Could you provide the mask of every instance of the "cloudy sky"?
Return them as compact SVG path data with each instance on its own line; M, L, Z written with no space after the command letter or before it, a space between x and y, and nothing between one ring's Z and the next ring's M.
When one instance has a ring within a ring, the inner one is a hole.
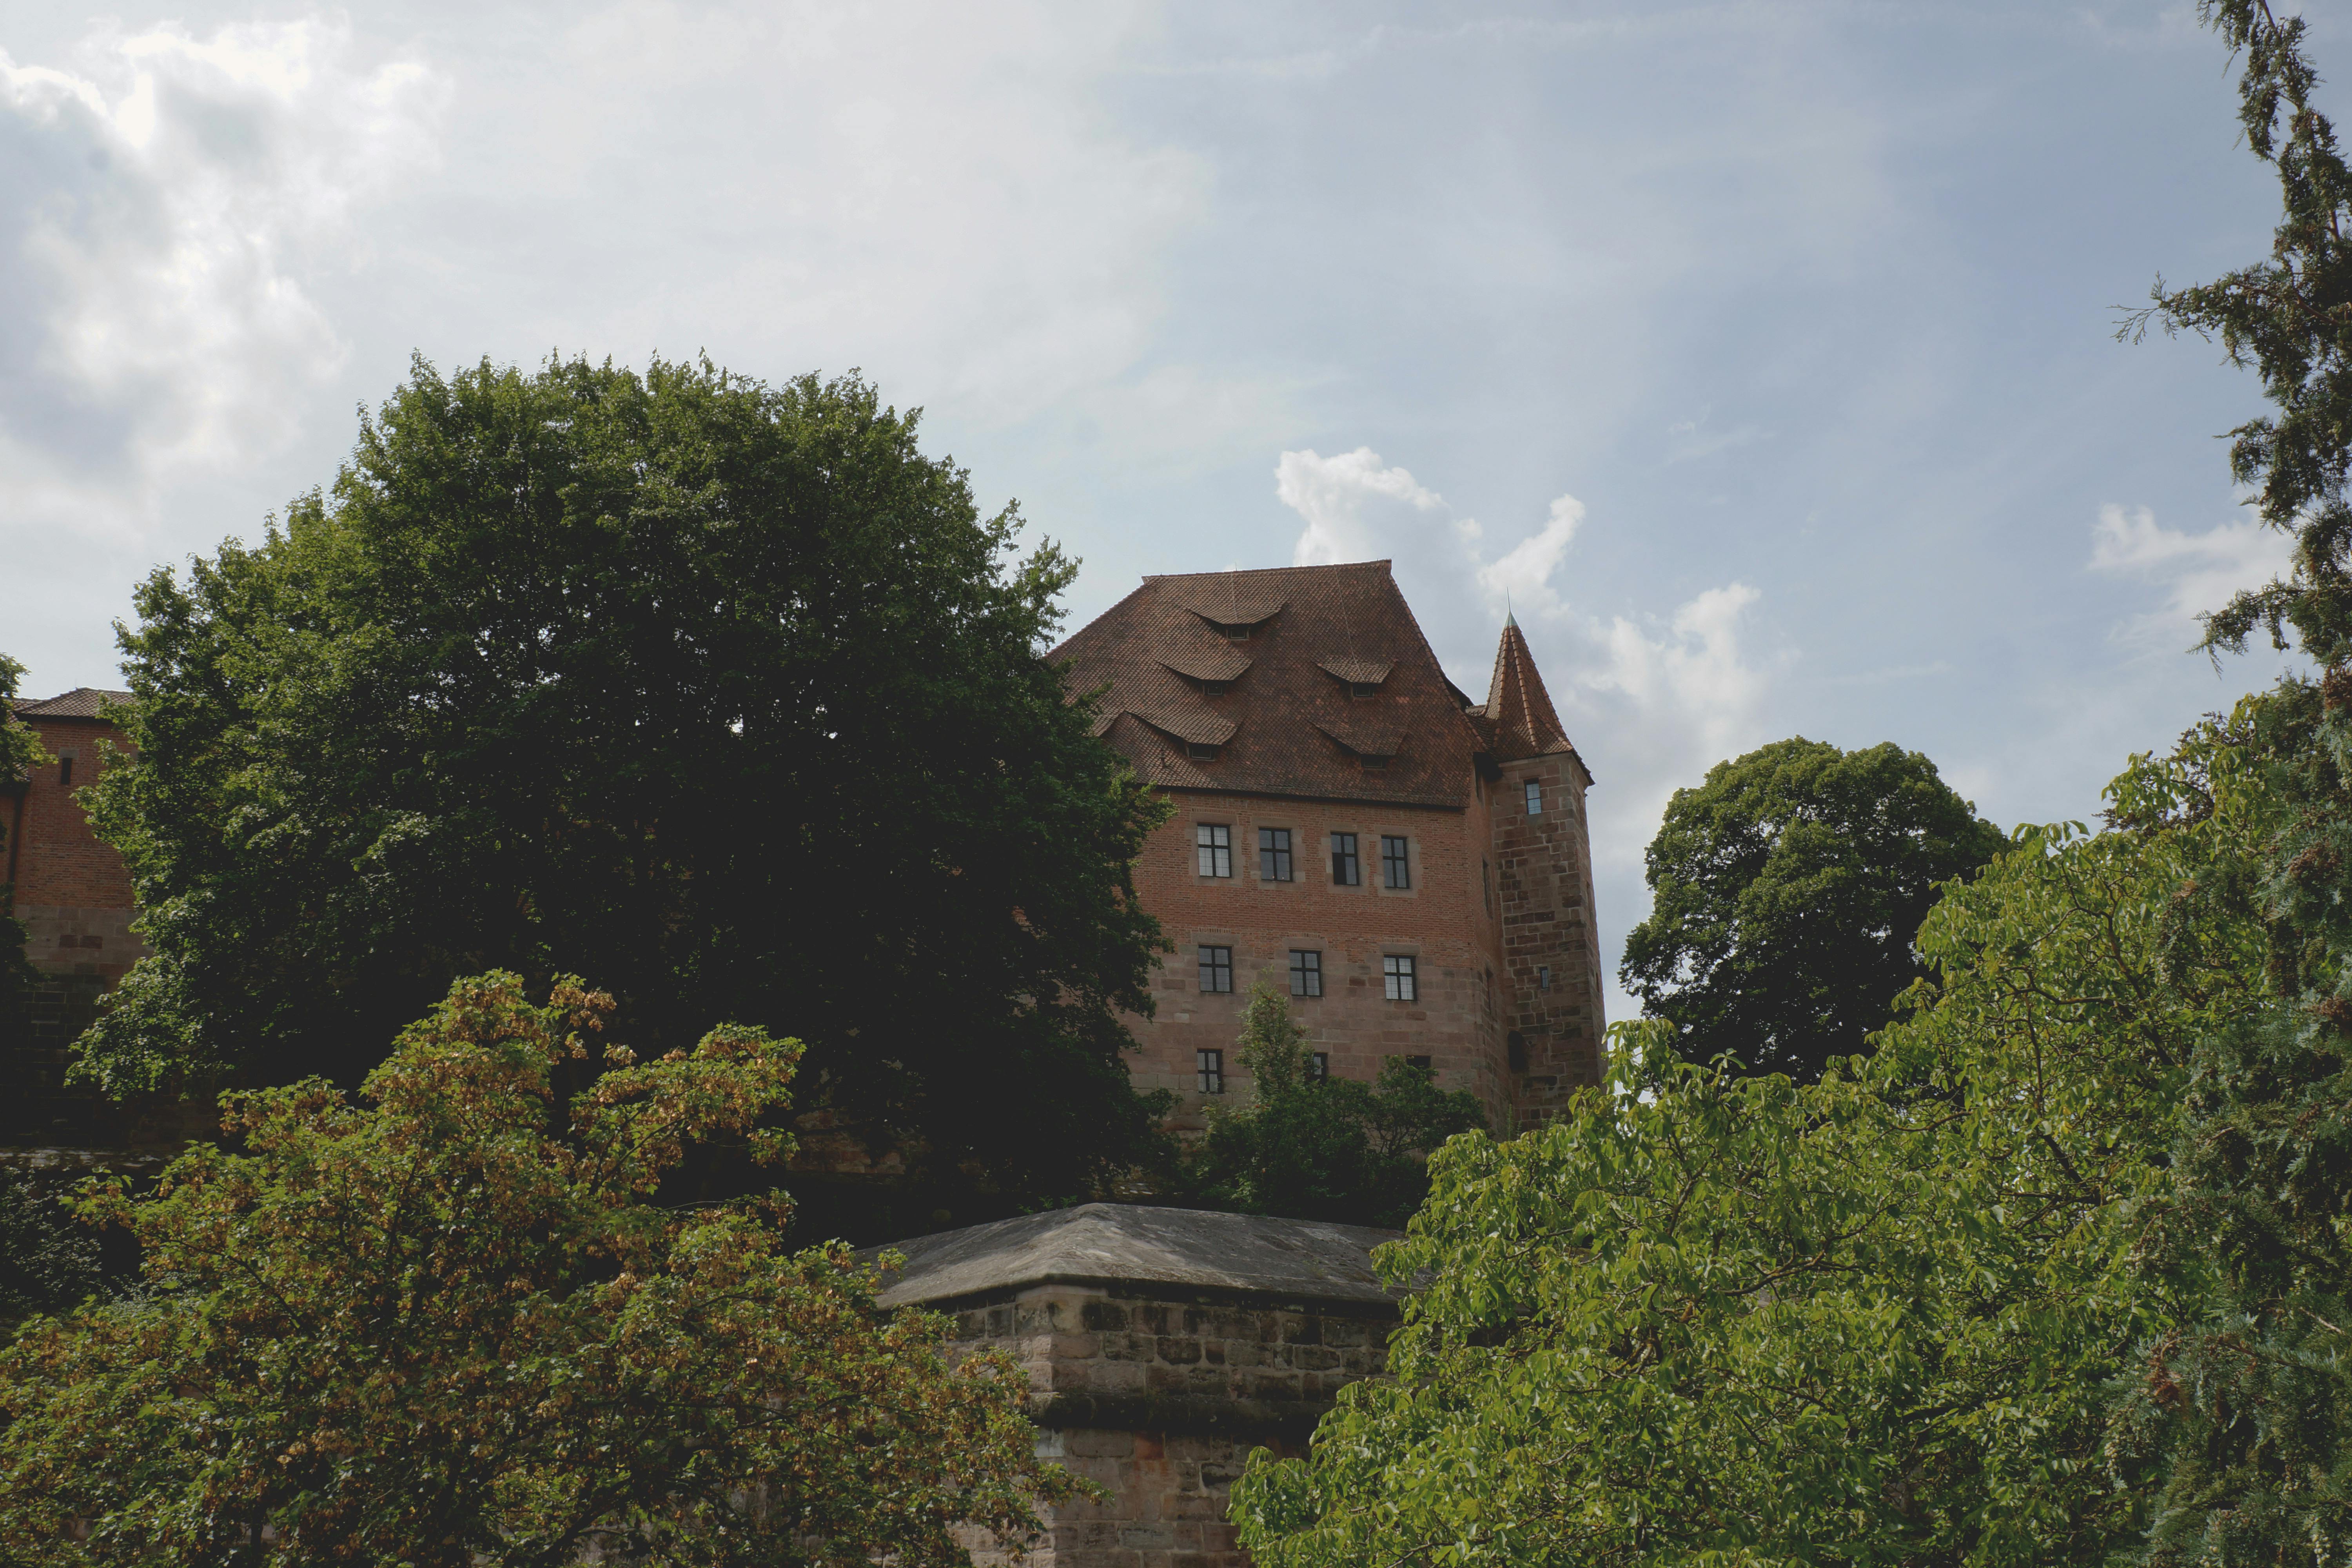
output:
M1599 783L1591 799L1608 957L1644 909L1640 857L1667 795L1722 758L1784 735L1918 748L2000 823L2087 816L2119 763L2270 677L2272 662L2189 655L2195 614L2282 559L2236 505L2218 435L2259 407L2256 386L2199 341L2116 343L2117 308L2263 255L2276 204L2267 173L2237 143L2231 71L2189 5L2013 3L1244 4L408 4L124 6L0 0L0 647L29 664L28 693L116 683L110 625L145 571L208 550L332 474L356 427L409 363L697 353L761 377L862 367L894 402L925 408L929 441L1086 561L1068 607L1083 620L1150 573L1388 557L1454 679L1480 692L1507 599ZM2352 29L2314 6L2318 62L2352 73Z

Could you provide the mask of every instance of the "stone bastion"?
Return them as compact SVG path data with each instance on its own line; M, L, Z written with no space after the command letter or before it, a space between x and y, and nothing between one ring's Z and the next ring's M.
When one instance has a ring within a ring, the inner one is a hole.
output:
M1381 1372L1387 1336L1398 1319L1398 1293L1382 1287L1368 1254L1397 1233L1353 1226L1133 1205L1094 1204L897 1242L905 1265L885 1277L884 1306L919 1305L951 1316L957 1345L1003 1349L1028 1373L1041 1454L1107 1489L1110 1501L1073 1505L1051 1516L1047 1537L1025 1561L1041 1568L1240 1568L1248 1562L1225 1518L1230 1487L1254 1447L1297 1456L1340 1386Z

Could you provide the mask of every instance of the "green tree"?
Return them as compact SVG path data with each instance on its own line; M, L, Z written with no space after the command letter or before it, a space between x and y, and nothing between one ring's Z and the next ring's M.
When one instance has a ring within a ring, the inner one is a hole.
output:
M1871 1057L1847 1058L1813 1085L1683 1061L1661 1022L1618 1026L1611 1085L1585 1092L1556 1123L1507 1143L1457 1137L1433 1157L1431 1198L1381 1263L1393 1279L1419 1281L1390 1353L1394 1380L1348 1388L1303 1460L1256 1455L1234 1496L1244 1542L1266 1568L1377 1562L1532 1564L2081 1563L2130 1550L2146 1522L2147 1475L2108 1447L2107 1388L2136 1372L2136 1348L2166 1313L2131 1258L2140 1209L2169 1192L2168 1151L2200 1037L2261 1003L2263 933L2241 872L2260 837L2263 781L2222 726L2207 726L2174 759L2137 761L2112 791L2116 812L2148 826L2092 836L2068 824L2026 831L1972 883L1949 889L1919 934L1937 975L1915 989Z
M34 769L54 761L44 751L37 733L16 716L18 686L26 667L5 653L0 653L0 800L23 789ZM13 889L0 881L0 1043L22 1027L27 992L38 978L26 956L28 931L12 914ZM0 868L8 864L10 822L0 822Z
M2200 0L2200 15L2242 58L2241 120L2249 149L2276 170L2284 205L2270 259L2178 291L2158 283L2152 306L2125 321L2126 336L2153 325L2219 338L2231 364L2256 369L2273 410L2234 430L2231 467L2263 521L2295 541L2290 574L2235 599L2206 619L2208 649L2238 649L2259 629L2282 647L2292 637L2320 670L2318 681L2286 680L2256 718L2276 811L2252 866L2268 935L2266 1006L2209 1031L2195 1057L2177 1150L2179 1192L2149 1207L2139 1249L2147 1289L2173 1309L2143 1349L2142 1374L2124 1385L2113 1446L2119 1458L2152 1467L2159 1479L2147 1561L2162 1564L2336 1562L2352 1542L2352 1252L2344 1231L2352 1213L2352 512L2345 493L2352 433L2352 178L2326 116L2316 110L2303 19L2277 17L2264 0Z
M689 1143L729 1139L772 1160L790 1143L761 1123L785 1100L800 1047L733 1025L643 1065L619 1046L587 1059L611 1001L559 981L548 1007L533 1006L512 974L462 981L370 1077L360 1106L320 1080L226 1097L226 1124L246 1152L200 1146L173 1163L151 1198L97 1184L82 1206L90 1218L129 1225L144 1246L145 1297L33 1322L0 1362L0 1562L157 1568L335 1562L524 1565L604 1560L684 1564L963 1563L957 1528L974 1522L1015 1546L1034 1535L1036 1505L1072 1495L1066 1474L1036 1459L1021 1373L995 1354L944 1359L945 1319L877 1310L872 1273L838 1245L791 1254L779 1244L781 1197L695 1209L655 1201Z
M1389 1227L1402 1226L1421 1203L1428 1188L1424 1157L1455 1133L1486 1128L1485 1114L1475 1095L1435 1089L1433 1072L1394 1057L1385 1059L1376 1084L1316 1075L1306 1036L1281 994L1261 982L1245 1007L1235 1055L1249 1075L1250 1102L1236 1110L1211 1109L1206 1132L1185 1152L1181 1189L1191 1203L1235 1212Z
M65 1311L79 1305L109 1286L99 1237L67 1212L58 1192L22 1172L0 1165L0 1341L25 1320L37 1313Z
M1887 1023L1895 997L1926 972L1913 941L1942 883L1971 874L2003 846L2002 836L1941 780L1929 759L1886 743L1850 753L1799 736L1715 766L1698 788L1676 791L1645 857L1653 912L1628 935L1620 976L1650 1015L1673 1024L1682 1051L1696 1062L1730 1052L1746 1070L1817 1078L1829 1059L1863 1050L1866 1035Z
M461 974L505 967L541 985L560 972L607 976L632 1036L656 1050L691 1042L722 1017L810 1041L809 1106L877 1148L896 1147L980 1206L1083 1194L1148 1145L1156 1117L1128 1082L1121 1010L1145 1012L1157 925L1136 905L1129 868L1161 807L1090 732L1091 716L1041 658L1074 566L1050 543L1016 557L1017 513L980 516L964 470L919 450L916 424L855 377L769 386L701 365L655 361L645 374L570 360L529 374L486 363L446 379L424 363L362 429L331 492L300 498L262 540L145 581L123 644L137 754L90 790L97 819L134 875L150 947L83 1046L85 1071L116 1093L242 1070L281 1082L318 1071L353 1083L370 1061L352 1047L388 1037Z

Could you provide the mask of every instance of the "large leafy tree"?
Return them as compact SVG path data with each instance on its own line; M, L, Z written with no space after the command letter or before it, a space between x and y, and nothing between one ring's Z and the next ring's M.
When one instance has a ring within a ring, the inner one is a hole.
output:
M1425 1156L1456 1132L1486 1129L1484 1110L1474 1094L1437 1089L1432 1071L1398 1058L1387 1058L1374 1084L1316 1074L1307 1037L1282 994L1261 983L1245 1007L1235 1055L1248 1075L1249 1100L1236 1109L1212 1108L1206 1131L1184 1152L1179 1189L1189 1202L1239 1212L1378 1226L1401 1226L1420 1205L1428 1189Z
M692 1042L719 1019L747 1020L809 1041L810 1110L955 1188L923 1204L1002 1205L1085 1192L1150 1136L1152 1107L1128 1084L1122 1009L1144 1010L1156 925L1136 904L1128 869L1157 813L1042 659L1073 565L1049 543L1018 557L1014 510L982 517L963 469L919 449L917 424L855 377L768 386L700 364L656 362L643 374L574 359L529 373L486 363L446 378L423 363L373 418L331 490L299 499L262 539L148 579L122 636L137 753L89 792L99 823L133 873L151 948L83 1046L85 1071L116 1092L243 1071L278 1082L320 1071L352 1083L370 1063L352 1044L385 1039L463 973L594 973L612 987L631 1036L656 1050Z
M2263 785L2231 731L2207 727L2174 760L2139 762L2115 787L2117 813L2145 826L2090 837L2065 824L2026 832L1973 883L1948 890L1918 938L1937 971L1868 1057L1845 1059L1814 1084L1685 1062L1663 1023L1619 1026L1611 1084L1584 1092L1554 1124L1506 1143L1460 1136L1434 1154L1431 1197L1381 1265L1413 1292L1390 1356L1393 1381L1346 1389L1304 1460L1257 1456L1234 1494L1244 1542L1267 1568L1384 1563L1628 1564L2083 1563L2133 1548L2148 1514L2142 1461L2109 1445L2106 1393L2171 1307L2133 1264L2137 1213L2170 1191L2169 1149L2200 1037L2260 1003L2264 935L2242 869L2260 836Z
M1863 1050L1866 1035L1887 1023L1895 997L1926 972L1913 941L1942 883L1975 872L2004 844L2001 835L1943 782L1929 759L1887 743L1852 752L1798 736L1715 766L1699 787L1676 791L1645 857L1653 912L1628 935L1620 977L1651 1016L1672 1023L1680 1048L1696 1062L1729 1053L1745 1070L1817 1078L1829 1058Z
M595 1042L611 1000L559 981L549 1006L532 1005L514 975L463 980L369 1078L361 1105L320 1080L228 1097L226 1122L244 1152L201 1146L173 1164L151 1197L99 1185L82 1205L88 1217L131 1226L145 1247L146 1294L31 1323L0 1361L0 1563L162 1568L336 1562L551 1568L586 1561L717 1564L961 1563L973 1525L1017 1547L1035 1533L1035 1506L1071 1496L1067 1474L1037 1459L1021 1373L993 1352L946 1359L944 1319L877 1310L872 1272L839 1246L793 1253L779 1244L781 1198L702 1207L656 1202L665 1176L697 1141L734 1141L772 1159L789 1142L761 1124L785 1099L800 1047L730 1025L650 1062Z

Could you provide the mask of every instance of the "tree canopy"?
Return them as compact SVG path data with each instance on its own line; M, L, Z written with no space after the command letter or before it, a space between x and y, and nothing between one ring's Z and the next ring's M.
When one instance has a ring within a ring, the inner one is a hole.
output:
M2002 847L2002 836L1942 781L1929 759L1887 743L1852 752L1798 736L1715 766L1699 787L1676 791L1645 857L1653 912L1628 935L1620 977L1651 1016L1672 1023L1682 1052L1698 1062L1729 1052L1746 1070L1816 1078L1829 1058L1863 1050L1866 1035L1887 1023L1895 997L1926 972L1913 940L1943 882L1972 873Z
M1934 968L1870 1057L1834 1064L1817 1084L1733 1075L1671 1059L1655 1025L1619 1028L1615 1079L1544 1132L1501 1146L1458 1138L1434 1157L1433 1197L1384 1266L1423 1281L1391 1358L1399 1381L1348 1391L1304 1461L1255 1458L1235 1506L1258 1562L1638 1563L2334 1564L2352 1536L2352 902L2344 896L2352 847L2352 174L2317 110L2304 26L2258 0L2200 0L2200 14L2238 54L2247 143L2278 172L2286 207L2269 261L2157 300L2124 326L2205 331L2261 374L2273 409L2236 430L2231 462L2265 521L2296 540L2292 573L2211 614L2204 647L2228 650L2264 627L2319 666L2196 728L2166 761L2137 759L2112 787L2106 833L2060 826L2023 835L1973 883L1948 884L1918 942Z
M1179 1188L1188 1201L1234 1212L1389 1227L1402 1226L1428 1192L1424 1157L1455 1133L1486 1127L1485 1112L1474 1094L1437 1089L1433 1072L1399 1058L1387 1058L1374 1084L1315 1074L1307 1039L1284 996L1262 982L1252 993L1236 1043L1236 1058L1248 1075L1249 1100L1238 1108L1212 1107L1203 1136L1185 1151Z
M964 470L919 449L917 424L855 376L766 385L701 364L656 361L643 373L570 359L529 373L487 363L446 378L424 362L362 428L332 489L299 498L261 539L147 579L121 636L137 752L89 792L98 823L132 871L150 947L84 1044L84 1071L117 1093L243 1071L281 1082L319 1071L354 1083L380 1042L465 973L594 973L611 986L630 1037L656 1051L692 1042L720 1019L746 1020L809 1042L807 1110L948 1181L983 1209L1081 1194L1135 1157L1155 1118L1128 1081L1121 1009L1146 1012L1156 925L1136 904L1128 869L1159 813L1042 659L1073 565L1049 542L1016 556L1017 512L980 515Z
M612 1001L560 980L547 1006L532 1005L512 974L461 981L370 1076L360 1105L320 1079L227 1097L226 1126L244 1152L201 1145L173 1164L150 1197L95 1184L84 1215L132 1227L144 1247L145 1292L32 1324L0 1358L0 1563L205 1568L302 1562L403 1563L435 1568L641 1560L682 1564L961 1563L971 1525L1016 1548L1034 1535L1037 1505L1072 1495L1067 1474L1036 1459L1021 1373L994 1352L944 1359L945 1319L876 1309L873 1273L839 1245L793 1253L780 1245L781 1197L701 1207L660 1202L662 1181L698 1141L732 1141L773 1160L790 1142L761 1125L786 1099L800 1047L733 1025L651 1061L596 1042Z
M1584 1092L1556 1124L1506 1143L1457 1137L1433 1156L1431 1198L1381 1262L1392 1279L1419 1282L1390 1353L1395 1382L1349 1387L1303 1460L1258 1456L1234 1494L1244 1542L1267 1568L1383 1562L1481 1563L2079 1563L2130 1551L2148 1516L2146 1458L2110 1425L2109 1398L2170 1304L2133 1265L2136 1216L2168 1191L2169 1153L2198 1038L2260 1000L2263 935L2242 867L2263 821L2255 771L2210 727L2170 760L2140 762L2114 786L2118 808L2168 826L2090 836L2070 824L2024 831L1974 884L1949 889L1919 936L1938 978L1914 990L1874 1055L1839 1062L1816 1084L1684 1061L1662 1022L1618 1026L1610 1085Z

